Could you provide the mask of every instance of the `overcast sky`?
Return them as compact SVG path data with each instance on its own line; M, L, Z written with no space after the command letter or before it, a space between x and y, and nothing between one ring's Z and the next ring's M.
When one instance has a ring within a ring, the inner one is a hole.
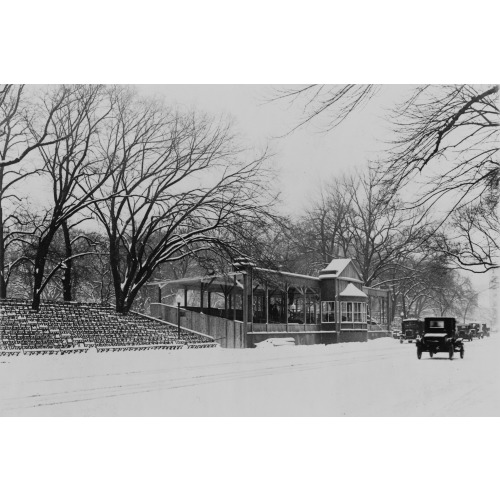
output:
M278 172L284 210L295 214L305 207L322 181L353 168L366 166L367 161L377 158L384 147L383 141L389 139L385 109L390 108L409 90L410 86L396 85L387 85L363 108L359 110L334 131L324 133L317 124L303 127L287 135L298 122L301 110L300 106L291 106L285 101L270 102L276 88L270 85L139 85L138 90L143 94L163 96L167 102L217 115L226 115L234 120L235 127L249 147L261 149L268 145L274 154L272 165Z

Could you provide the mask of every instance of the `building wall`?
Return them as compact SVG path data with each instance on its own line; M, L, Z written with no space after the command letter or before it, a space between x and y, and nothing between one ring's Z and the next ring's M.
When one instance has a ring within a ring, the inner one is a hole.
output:
M340 277L349 278L355 279L359 281L360 277L353 263L351 261L344 269L339 275Z

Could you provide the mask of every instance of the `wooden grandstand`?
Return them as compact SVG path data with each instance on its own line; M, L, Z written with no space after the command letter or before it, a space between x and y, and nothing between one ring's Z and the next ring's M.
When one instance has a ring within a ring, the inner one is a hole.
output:
M117 313L110 307L96 304L80 303L42 302L39 311L32 311L29 301L12 299L0 300L0 354L5 356L51 354L85 353L92 349L103 352L151 350L171 350L185 348L204 348L217 346L213 337L188 330L163 321L133 312L126 315Z

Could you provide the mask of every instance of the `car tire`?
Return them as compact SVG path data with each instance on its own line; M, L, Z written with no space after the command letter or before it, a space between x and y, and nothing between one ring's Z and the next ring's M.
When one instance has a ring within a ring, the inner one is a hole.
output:
M421 359L422 354L422 350L419 348L417 348L417 358L420 359Z
M434 353L431 351L429 351L429 354L432 359Z
M403 339L400 339L400 343L402 344L403 343Z
M464 348L462 347L460 351L460 358L463 359L464 357Z

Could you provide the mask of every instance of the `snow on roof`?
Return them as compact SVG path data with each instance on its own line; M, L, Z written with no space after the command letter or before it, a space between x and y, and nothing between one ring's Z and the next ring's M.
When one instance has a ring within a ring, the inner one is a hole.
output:
M328 266L321 271L323 273L335 274L339 275L348 265L351 261L351 259L333 259Z
M354 285L351 283L349 283L344 291L339 294L339 296L344 297L342 296L356 297L360 297L367 298L368 296Z

